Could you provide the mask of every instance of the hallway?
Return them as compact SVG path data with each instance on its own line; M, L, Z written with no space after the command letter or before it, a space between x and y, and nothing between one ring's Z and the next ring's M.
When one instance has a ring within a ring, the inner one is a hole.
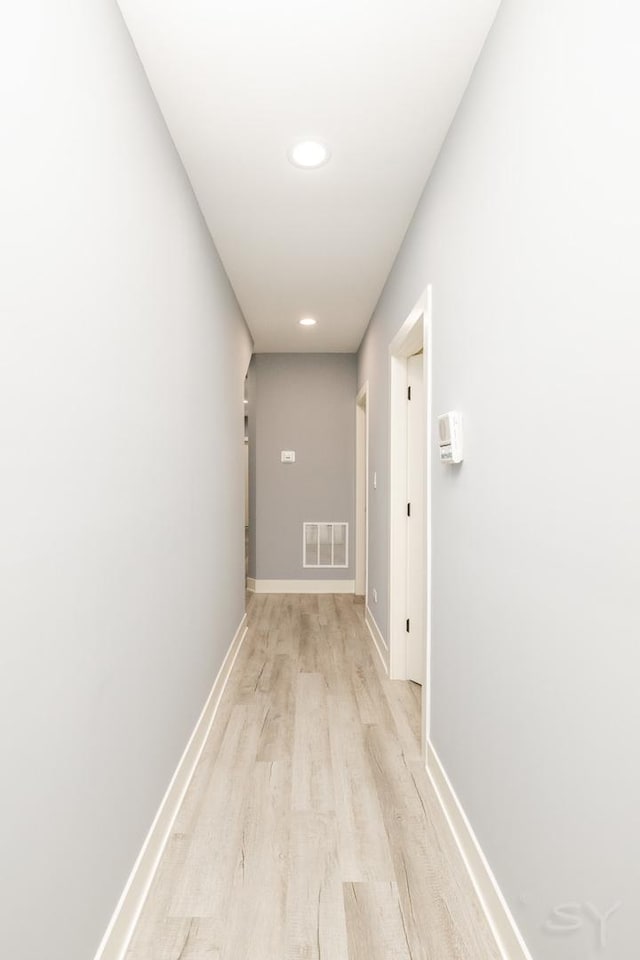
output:
M363 622L363 606L348 595L254 595L248 600L248 631L128 953L128 960L367 960L494 960L499 957L419 757L420 687L386 679Z

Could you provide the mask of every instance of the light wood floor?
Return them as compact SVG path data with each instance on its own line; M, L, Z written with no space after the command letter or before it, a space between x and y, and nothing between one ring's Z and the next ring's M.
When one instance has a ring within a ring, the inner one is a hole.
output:
M422 766L419 747L420 687L385 678L363 622L363 606L351 596L256 595L249 602L249 633L238 658L211 733L127 956L128 960L498 960L499 955L473 894Z

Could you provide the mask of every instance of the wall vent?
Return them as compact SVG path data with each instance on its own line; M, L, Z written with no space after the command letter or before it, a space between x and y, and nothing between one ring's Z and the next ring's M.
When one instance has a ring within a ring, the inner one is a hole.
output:
M303 522L303 568L348 568L348 522Z

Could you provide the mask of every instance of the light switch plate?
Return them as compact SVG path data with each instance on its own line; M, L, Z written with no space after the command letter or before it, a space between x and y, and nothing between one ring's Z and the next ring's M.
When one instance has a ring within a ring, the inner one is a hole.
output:
M281 463L295 463L295 451L286 451L284 449L281 453Z

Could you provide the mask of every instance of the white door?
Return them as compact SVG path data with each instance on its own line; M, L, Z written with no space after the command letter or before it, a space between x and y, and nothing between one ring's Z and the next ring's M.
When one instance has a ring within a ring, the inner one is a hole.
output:
M367 449L368 441L367 399L368 387L366 383L358 395L356 403L356 549L355 572L355 595L360 596L366 596L367 590L367 516L368 506L367 499L368 453Z
M426 659L426 645L424 624L425 592L424 471L425 409L423 378L424 356L422 352L408 358L407 363L408 386L407 411L407 678L423 685Z

